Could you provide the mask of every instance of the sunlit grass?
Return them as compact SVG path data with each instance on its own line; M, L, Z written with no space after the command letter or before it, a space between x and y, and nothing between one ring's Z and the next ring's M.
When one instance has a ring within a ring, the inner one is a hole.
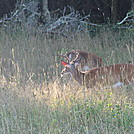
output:
M84 95L83 88L78 85L68 85L60 84L60 81L57 80L48 84L44 83L41 85L34 84L31 80L25 87L12 83L8 83L4 81L6 80L1 78L0 98L1 110L0 116L2 117L0 122L1 126L0 132L3 133L38 133L63 133L65 130L65 133L83 133L83 134L88 132L93 133L129 133L133 133L133 127L134 115L133 111L134 107L133 106L134 98L132 93L133 89L129 91L124 88L112 89L108 89L100 90L98 89L90 91L87 90Z

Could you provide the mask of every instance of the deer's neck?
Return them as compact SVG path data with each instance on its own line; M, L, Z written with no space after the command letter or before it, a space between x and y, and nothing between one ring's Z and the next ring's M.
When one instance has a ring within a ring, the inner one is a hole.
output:
M80 72L79 70L75 70L72 74L74 78L79 84L83 85L84 83L83 84L84 80L84 73Z

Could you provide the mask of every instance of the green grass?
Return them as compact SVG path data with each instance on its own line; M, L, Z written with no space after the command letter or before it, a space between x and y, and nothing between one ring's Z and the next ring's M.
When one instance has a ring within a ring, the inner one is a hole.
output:
M78 85L76 81L68 82L65 77L65 81L61 81L59 75L62 68L60 61L62 59L56 55L59 53L64 53L73 49L78 49L88 51L96 54L102 57L105 65L120 63L127 63L130 61L134 64L134 46L133 35L131 32L121 31L102 30L93 37L86 33L78 35L75 38L69 39L61 37L50 37L40 33L33 35L21 30L12 32L0 30L0 37L0 77L0 134L133 134L134 132L134 91L133 87L126 86L126 87L114 89L106 89L102 90L96 89L93 91L88 90L84 92L83 87Z

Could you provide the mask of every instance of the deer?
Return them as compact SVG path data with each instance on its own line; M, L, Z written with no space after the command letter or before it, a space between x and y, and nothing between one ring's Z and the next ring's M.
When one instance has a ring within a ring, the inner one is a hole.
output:
M61 75L65 74L64 73L64 72L68 72L72 74L73 78L81 85L83 85L87 88L90 88L104 86L106 85L107 86L108 84L113 87L116 87L124 85L134 84L134 65L132 64L118 64L105 66L101 67L97 67L87 71L81 71L74 65L77 64L78 64L79 60L77 60L77 58L79 55L77 52L76 57L73 61L69 62L69 58L67 57L66 56L67 62L63 61L61 61L62 65L66 67L62 70Z
M101 67L103 65L102 58L96 55L85 51L77 50L72 50L72 51L67 53L64 55L58 55L61 56L65 58L67 57L70 63L75 57L75 59L76 61L80 61L79 62L75 62L75 66L77 66L79 70L83 71L87 71L95 67ZM80 54L78 55L80 56L76 57L76 53Z

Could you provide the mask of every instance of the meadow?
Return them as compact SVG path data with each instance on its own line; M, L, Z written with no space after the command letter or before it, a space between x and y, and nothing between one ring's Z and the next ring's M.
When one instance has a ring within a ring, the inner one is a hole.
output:
M130 63L134 64L134 48L133 31L102 29L94 33L84 32L86 33L81 33L71 38L67 38L55 35L48 35L41 33L32 34L20 29L9 31L1 29L0 32L0 134L134 134L134 87L130 86L124 86L120 88L112 89L110 88L101 90L97 89L92 91L88 90L84 93L84 88L74 81L69 81L68 75L63 79L60 78L60 72L63 67L60 62L62 58L57 55L59 54L63 54L73 49L78 49L90 52L102 57L105 65L110 65L120 63Z

